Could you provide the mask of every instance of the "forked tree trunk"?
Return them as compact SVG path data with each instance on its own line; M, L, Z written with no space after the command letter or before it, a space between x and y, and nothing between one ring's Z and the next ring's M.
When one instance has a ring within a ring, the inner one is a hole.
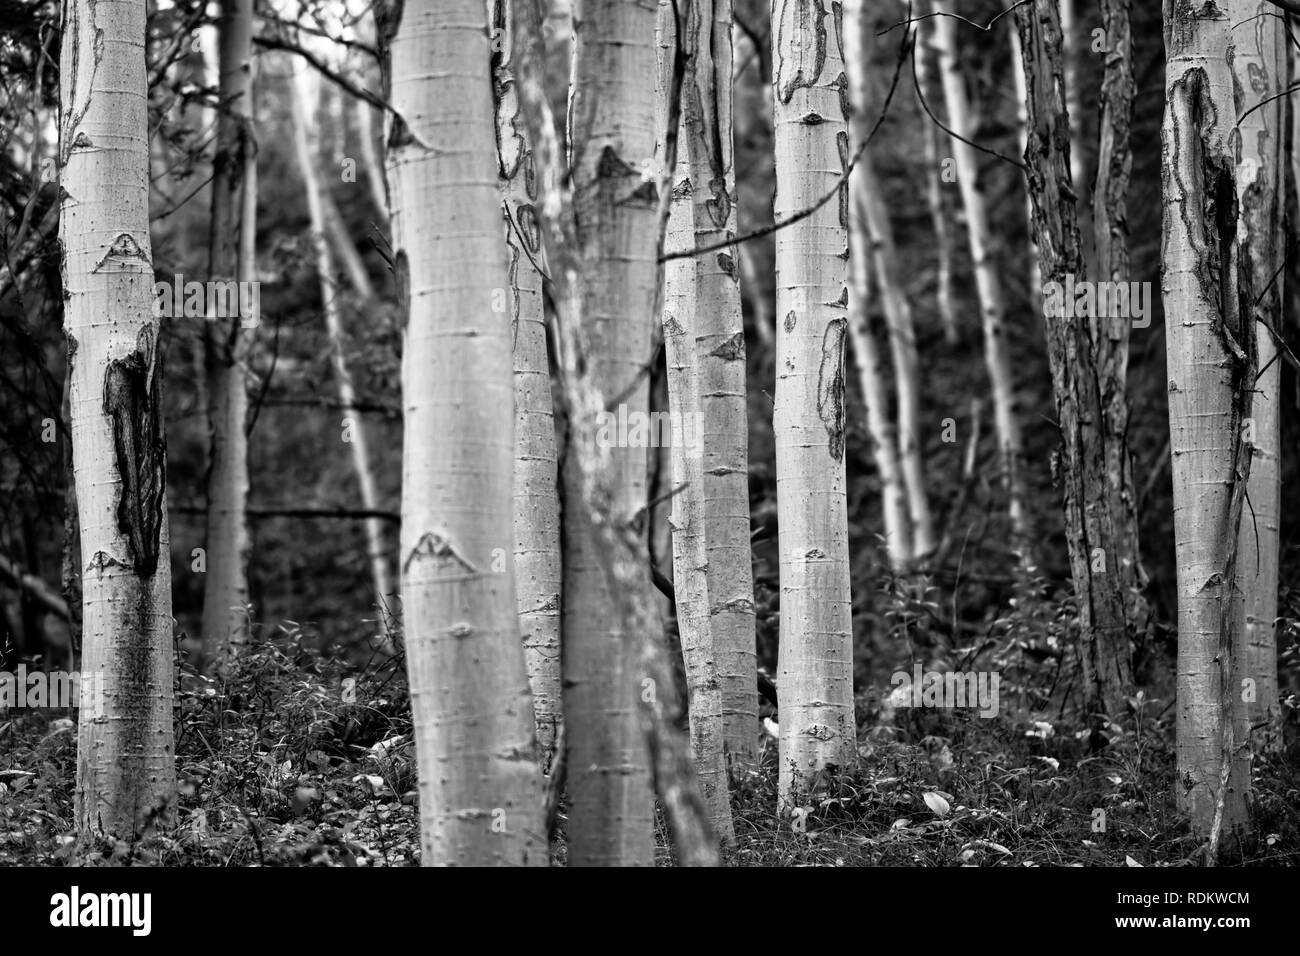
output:
M939 54L939 68L949 127L962 139L952 138L951 145L960 192L967 221L967 231L983 331L985 362L990 376L995 425L1003 483L1008 493L1009 513L1016 546L1026 552L1029 547L1029 526L1023 473L1021 428L1015 398L1011 361L1006 338L1006 309L1004 289L993 255L986 197L979 180L978 153L970 143L977 140L957 48L957 21L952 17L952 0L934 0L934 35Z
M848 767L855 756L852 634L845 461L845 352L847 332L848 189L842 187L836 200L776 233L777 309L778 320L774 419L780 546L781 617L777 684L780 692L778 801L788 809L805 796L814 775L828 766ZM771 13L776 184L774 214L777 222L813 207L840 179L849 159L840 18L818 0L774 0Z
M513 557L519 618L543 768L550 768L562 719L560 639L561 569L560 518L555 427L548 353L542 270L542 233L537 208L539 199L538 178L528 129L524 121L516 73L516 50L530 41L519 34L516 11L534 4L534 0L493 0L493 83L504 236L508 253L509 313L513 338L515 408L514 533Z
M1253 446L1251 469L1238 544L1239 586L1244 603L1244 636L1235 661L1238 677L1237 704L1244 706L1254 741L1261 750L1274 750L1281 744L1275 619L1277 615L1280 505L1280 348L1271 329L1283 329L1282 266L1286 248L1283 211L1286 98L1286 34L1273 6L1263 0L1228 0L1234 47L1232 62L1240 138L1236 177L1242 267L1250 273L1257 375L1246 438Z
M657 283L658 195L654 178L655 7L631 0L577 0L572 8L575 37L569 139L575 240L565 321L566 353L581 353L586 380L600 405L571 410L571 414L594 417L600 409L617 414L622 405L630 422L643 421L648 409L648 368ZM597 508L567 507L564 514L563 697L568 754L569 862L573 865L620 866L653 864L652 801L649 758L638 705L645 693L655 700L665 692L642 667L639 651L654 636L629 631L630 619L610 612L621 600L609 573L605 534L634 536L644 559L647 458L645 443L615 440L600 448L591 421L572 422L563 478L566 502L593 502ZM648 569L643 561L637 568L637 590L651 591Z
M1045 307L1044 323L1062 451L1059 481L1062 487L1066 538L1080 621L1085 697L1098 729L1104 716L1117 717L1125 712L1125 698L1132 690L1131 654L1125 622L1121 580L1114 567L1113 523L1108 508L1105 437L1100 394L1095 386L1097 357L1087 318L1075 318L1063 308ZM1071 179L1068 140L1055 135L1065 118L1061 28L1056 0L1036 0L1029 6L1017 9L1027 90L1028 141L1025 155L1040 265L1046 296L1059 300L1070 277L1083 274L1081 243Z
M402 379L405 414L401 537L403 613L420 783L423 865L546 865L547 856L533 720L511 572L514 396L509 319L499 294L507 287L506 251L502 237L486 10L482 0L409 0L404 4L385 4L376 15L389 102L387 166L396 279L401 307L407 317Z
M1242 603L1236 599L1239 533L1251 465L1250 446L1243 441L1242 424L1250 415L1255 369L1249 281L1238 260L1234 143L1236 111L1230 62L1232 43L1229 15L1214 4L1191 6L1179 0L1165 0L1163 7L1166 59L1166 106L1162 136L1164 175L1163 294L1167 328L1167 363L1178 598L1177 717L1177 799L1197 836L1208 839L1213 856L1223 836L1246 825L1251 763L1245 729L1233 714L1241 686L1234 665L1242 635Z
M754 765L758 737L755 617L749 511L747 402L745 347L737 257L735 246L697 256L694 346L697 350L699 403L702 416L703 519L706 544L710 635L721 687L725 751L732 774L742 775ZM692 0L684 17L691 56L681 91L682 139L690 176L695 247L708 247L736 236L737 208L732 122L732 0Z
M244 367L256 315L229 318L208 317L204 325L210 452L207 486L208 500L202 631L206 655L219 654L230 645L243 643L248 637L248 550L247 502L249 485L246 425L248 406ZM252 0L223 0L219 34L219 94L224 107L217 115L217 145L213 163L209 280L255 282L256 148L252 125Z
M70 381L70 412L82 559L83 633L75 816L82 835L110 834L130 842L170 805L175 793L171 582L165 489L166 456L148 210L149 176L145 58L146 4L141 0L108 4L72 0L66 6L62 32L60 165L63 196L59 226Z
M345 418L343 426L364 508L371 513L380 509L379 495L369 452L369 432L362 414L356 407L356 392L346 352L346 341L341 304L341 289L335 278L334 259L327 236L330 214L326 207L324 185L316 171L320 158L320 148L315 131L314 108L319 99L320 82L300 64L295 64L292 100L295 151L305 184L320 291L341 409ZM380 643L385 650L391 650L387 636L389 622L395 612L395 591L382 518L372 517L365 521L367 553L381 634ZM358 270L359 261L351 265L354 286L364 295L369 283Z

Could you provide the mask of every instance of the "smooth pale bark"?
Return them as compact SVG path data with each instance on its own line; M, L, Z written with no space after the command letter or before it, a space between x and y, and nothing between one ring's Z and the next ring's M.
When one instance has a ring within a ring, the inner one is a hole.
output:
M702 303L710 289L706 272L696 258L671 259L664 264L662 321L671 430L671 516L674 599L689 696L689 722L692 758L714 830L726 844L734 843L725 741L724 694L722 637L712 602L706 464L709 435L706 423L704 378L705 350L701 349ZM704 212L694 193L693 163L687 158L693 136L684 117L677 143L677 159L664 242L665 253L680 252L702 244L697 218ZM677 37L672 0L660 0L657 29L659 57L656 124L659 135L657 154L661 179L666 178L667 124ZM688 57L681 94L683 112L700 122L698 92L694 109L689 105L695 70L701 69L699 21L686 21L682 43ZM695 18L712 6L706 1L686 15Z
M1281 268L1286 247L1283 218L1285 122L1286 35L1276 11L1264 0L1228 0L1234 47L1232 65L1240 141L1236 175L1242 268L1249 271L1254 315L1257 375L1251 414L1254 429L1252 462L1238 545L1240 594L1244 603L1244 639L1237 649L1237 682L1253 681L1252 694L1243 685L1236 697L1251 727L1260 729L1251 735L1260 749L1273 750L1281 745L1275 621L1277 616L1279 547L1281 356L1272 329L1283 329Z
M396 113L388 115L387 166L395 268L400 304L407 317L403 363L404 434L401 549L403 614L420 784L423 865L545 865L548 857L531 705L508 555L512 554L513 386L509 317L503 303L507 282L506 251L502 235L486 16L483 0L409 0L380 8L377 21L386 67L386 88Z
M1132 166L1131 129L1135 91L1129 0L1100 0L1107 47L1100 97L1098 166L1093 197L1094 241L1100 280L1127 283L1132 279L1128 243L1128 192ZM1127 375L1132 319L1127 316L1099 318L1092 327L1106 444L1106 480L1113 531L1113 566L1120 576L1129 633L1145 633L1150 610L1144 593L1148 578L1141 562L1136 491L1127 440L1129 416Z
M249 489L247 425L248 399L244 367L251 335L241 316L228 318L207 317L204 327L205 372L210 438L207 490L208 499L202 631L206 655L220 654L230 646L244 643L248 637L248 555L250 544L246 513ZM219 26L219 97L225 108L217 113L217 144L213 162L209 281L255 281L256 146L252 122L252 0L223 0Z
M346 342L341 305L341 289L335 279L334 257L327 237L330 215L325 206L325 188L317 172L320 150L314 117L321 89L318 78L301 64L296 64L293 77L293 132L296 156L304 179L322 303L341 409L344 416L343 428L365 511L380 511L379 493L370 461L368 431L365 420L356 406L356 391L346 353ZM381 645L389 650L388 625L395 612L395 588L382 518L372 517L365 521L367 553L379 623L382 630ZM358 257L349 267L353 283L363 295L370 290ZM346 241L337 245L352 248Z
M990 376L995 426L1003 482L1008 494L1008 508L1016 547L1029 551L1029 529L1022 461L1023 447L1006 331L1005 291L992 254L992 240L986 198L979 181L978 153L969 143L978 141L957 50L957 25L950 0L934 0L933 10L942 15L935 17L934 37L939 56L939 69L949 128L963 139L952 138L951 145L963 207L966 214L968 239L983 330L985 362Z
M953 288L953 265L954 243L943 197L938 139L939 129L926 117L922 120L923 154L925 169L925 199L936 241L936 307L947 344L955 345L959 339ZM921 20L916 24L915 57L917 80L932 110L937 111L940 107L931 96L933 70L931 56L932 20ZM918 13L925 13L925 4L918 5Z
M542 233L536 205L539 200L538 181L515 72L515 54L519 41L514 11L533 4L533 0L493 0L493 83L504 236L508 253L508 286L514 362L515 419L513 555L518 613L543 768L550 768L562 719L560 623L561 584L560 517L554 413L549 369L542 271Z
M1131 651L1126 630L1121 577L1114 570L1113 523L1109 509L1106 444L1101 397L1095 386L1097 354L1088 319L1062 314L1066 310L1045 307L1044 325L1061 445L1060 483L1063 500L1065 533L1079 616L1085 698L1096 730L1103 728L1105 717L1117 718L1126 711L1125 699L1132 691ZM1062 35L1056 0L1036 0L1015 12L1021 35L1026 86L1028 187L1033 209L1032 219L1045 291L1058 296L1070 278L1082 275L1084 267L1070 167L1070 140L1055 134L1065 125Z
M745 347L736 246L696 256L694 345L697 351L699 400L703 434L703 518L706 549L711 642L721 685L725 751L730 771L739 777L754 766L758 736L755 618L749 510L747 402ZM682 142L688 161L695 247L713 246L737 235L737 210L732 117L732 0L692 0L685 20L690 58L681 93Z
M925 484L922 453L921 378L916 339L910 304L901 280L905 271L897 253L884 190L876 177L871 155L865 151L852 173L859 178L857 201L851 200L851 229L859 217L866 233L855 246L874 265L881 293L893 368L897 415L898 455L906 494L911 534L909 549L916 558L930 554L936 546L932 516ZM854 154L865 140L873 107L872 86L867 68L869 44L874 40L874 25L862 0L852 0L845 4L845 45L852 109L851 140Z
M1198 837L1208 839L1213 857L1223 837L1247 825L1246 801L1250 784L1250 755L1244 728L1233 717L1240 686L1233 665L1243 636L1242 603L1235 599L1238 536L1251 464L1250 446L1242 440L1242 423L1250 414L1255 374L1248 278L1240 271L1236 242L1233 78L1229 66L1232 44L1229 15L1211 3L1197 8L1177 0L1165 0L1166 106L1162 132L1164 224L1162 289L1167 328L1167 363L1178 602L1176 797Z
M814 775L828 767L848 768L855 757L852 632L845 461L845 355L847 328L848 189L842 187L838 199L776 233L777 340L774 427L780 541L781 610L777 684L780 694L778 801L789 808L806 795ZM849 158L839 18L817 0L774 0L771 15L776 185L774 213L777 222L812 207L839 182Z
M873 316L870 304L872 266L877 265L867 211L868 191L878 188L870 154L863 152L851 173L849 186L850 232L849 334L864 400L872 454L881 485L882 520L885 550L894 571L905 571L915 557L911 520L908 513L908 497L899 460L899 446L895 423L889 412L888 379L880 318ZM845 55L853 93L851 125L854 148L864 139L865 81L863 61L864 51L860 33L864 20L861 0L851 0L846 9ZM882 279L881 268L875 272Z
M130 842L156 819L165 819L175 793L171 584L165 489L166 453L161 396L162 369L158 349L148 211L149 169L145 59L146 4L141 0L105 4L74 0L65 7L60 65L62 121L60 151L62 198L59 236L63 251L64 324L69 346L70 413L82 560L83 614L82 673L75 811L77 829L85 836L109 834Z
M566 502L593 502L595 508L569 507L564 510L563 699L568 747L569 863L581 866L641 866L653 864L652 802L649 758L638 706L646 692L656 699L664 693L643 670L640 651L654 636L636 632L634 620L611 612L620 603L608 565L626 563L610 553L605 535L633 535L644 558L647 452L643 442L599 441L594 423L597 412L626 410L629 422L642 418L648 409L648 368L657 286L658 194L655 184L655 7L630 0L578 0L572 8L575 40L570 101L570 159L574 237L571 265L566 263L569 299L565 316L566 368L580 355L593 402L573 410L563 478ZM650 600L650 572L643 561L624 568Z

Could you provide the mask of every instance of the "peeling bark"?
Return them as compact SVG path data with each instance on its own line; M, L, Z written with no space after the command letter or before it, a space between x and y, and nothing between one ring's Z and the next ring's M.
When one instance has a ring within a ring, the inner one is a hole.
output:
M1096 377L1099 359L1087 320L1069 316L1054 316L1045 308L1044 323L1061 444L1062 464L1060 476L1071 571L1079 612L1085 696L1097 733L1101 731L1105 717L1117 719L1126 712L1125 699L1132 687L1131 649L1125 621L1122 579L1116 568L1117 556L1108 485L1105 419ZM1044 288L1063 286L1069 276L1082 277L1084 267L1070 163L1070 143L1063 74L1061 26L1056 0L1039 0L1017 10L1026 82L1028 187L1033 206L1033 224Z

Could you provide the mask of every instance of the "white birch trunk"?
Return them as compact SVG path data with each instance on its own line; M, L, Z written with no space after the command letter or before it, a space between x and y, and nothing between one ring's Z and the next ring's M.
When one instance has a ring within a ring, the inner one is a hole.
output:
M63 195L59 232L64 255L62 273L69 354L70 411L82 561L83 613L82 675L75 816L83 835L112 834L130 842L174 799L173 660L170 569L165 490L165 448L148 211L149 169L145 59L146 10L143 0L105 4L76 0L66 4L62 35L60 164Z
M514 362L515 428L513 551L517 605L543 768L550 768L562 719L560 623L561 585L560 523L555 424L548 356L541 264L543 258L542 235L538 214L539 186L529 128L525 125L516 74L516 49L530 41L519 34L514 10L536 0L493 0L493 28L496 34L493 57L496 128L504 235L508 254L508 280Z
M1165 0L1166 108L1162 133L1164 170L1163 294L1167 328L1167 363L1178 598L1177 721L1177 798L1196 835L1211 841L1245 824L1250 755L1232 713L1239 689L1233 665L1241 635L1241 603L1233 598L1236 544L1251 450L1241 440L1242 421L1250 415L1250 389L1254 375L1248 304L1238 281L1232 132L1236 114L1229 59L1232 45L1229 17L1213 4L1193 8L1175 0Z
M711 642L721 685L726 757L733 773L741 776L754 764L758 734L755 617L749 511L747 406L745 347L736 246L695 257L696 289L694 340L697 352L699 408L703 427L703 516L706 547ZM693 0L687 13L691 55L682 90L683 135L680 142L688 158L695 247L708 247L735 236L738 228L732 121L732 0Z
M222 319L210 315L204 325L210 452L207 486L208 499L202 632L206 654L216 654L248 640L248 555L250 543L247 521L247 502L249 490L247 423L248 399L244 367L251 335L243 326L243 316ZM217 146L213 164L209 281L256 281L254 255L256 183L256 153L252 125L252 0L223 0L219 32L219 92L226 109L217 114Z
M519 632L512 573L513 376L508 315L504 307L507 272L501 226L486 11L482 0L409 0L381 8L378 17L390 102L387 166L395 267L400 300L407 317L402 379L405 416L401 547L403 614L420 784L423 865L546 865L548 849L543 821L532 708Z
M778 802L792 807L805 793L813 776L830 765L847 768L855 757L851 599L846 506L844 378L847 317L848 189L841 188L839 198L776 234L777 308L778 319L774 421L780 544L781 618L777 685L780 693ZM839 19L819 2L773 0L772 25L776 193L773 210L777 222L811 207L839 181L850 158Z

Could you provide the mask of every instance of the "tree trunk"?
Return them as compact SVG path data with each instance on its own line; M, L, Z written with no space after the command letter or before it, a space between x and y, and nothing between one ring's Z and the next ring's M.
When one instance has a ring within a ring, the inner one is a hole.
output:
M582 355L584 373L600 406L570 410L572 415L594 418L599 410L643 422L648 408L648 368L657 283L658 195L654 180L655 8L632 0L577 0L573 7L575 41L570 100L570 135L575 261L566 278L570 298L564 324L566 352ZM629 620L611 613L620 600L610 577L602 534L632 534L638 542L637 590L651 591L645 544L647 450L643 442L597 441L598 432L586 421L570 423L570 440L563 471L565 501L598 503L594 510L570 506L564 511L563 700L568 745L569 863L582 866L652 865L654 856L649 758L637 701L660 694L640 664L640 644L654 638L628 630ZM599 490L591 492L584 465L599 472Z
M855 758L851 597L846 508L844 377L847 312L848 189L841 188L838 199L776 233L777 310L778 320L774 421L780 544L781 617L777 684L780 694L778 800L787 809L805 797L816 773L831 766L847 768ZM840 19L817 0L773 0L772 25L776 193L773 212L777 222L808 209L837 184L849 160Z
M856 201L849 201L854 218L860 218L866 232L859 247L875 268L881 292L894 371L898 424L898 454L906 493L911 530L910 550L916 558L927 555L935 549L933 522L924 480L920 394L921 380L915 331L908 297L901 283L904 271L898 258L884 190L877 180L871 154L864 152L853 172L860 180ZM873 39L873 26L859 0L846 3L846 44L853 112L851 127L852 150L855 154L869 132L867 124L872 108L871 82L867 70L869 45Z
M1024 58L1016 22L1011 20L1009 35L1013 61L1011 71L1016 112L1018 143L1021 156L1025 153L1028 143L1027 89L1023 62ZM1042 278L1033 237L1034 229L1033 203L1026 186L1025 198L1030 278L1030 302L1036 304L1042 302Z
M959 338L953 294L953 239L943 197L938 140L939 130L928 117L921 117L922 127L926 202L936 240L937 271L936 276L936 306L947 345L957 345ZM932 77L931 51L932 20L921 20L916 24L915 57L917 81L932 109L938 108L931 97ZM916 12L925 13L925 7L922 3Z
M689 695L689 721L692 758L714 829L734 843L726 760L724 709L719 646L711 615L709 558L707 538L703 393L701 386L703 358L696 346L704 282L695 258L680 258L665 262L662 318L670 424L672 568L675 609ZM664 247L666 253L690 250L696 245L698 205L695 201L691 166L684 146L689 136L683 123L679 139ZM659 0L657 32L659 55L656 126L659 132L658 157L661 176L665 176L666 127L677 36L672 0ZM698 34L689 22L684 25L683 47L698 53ZM683 85L692 84L691 65L687 65ZM694 5L683 16L695 17Z
M61 216L62 272L69 357L71 423L83 574L83 642L76 801L77 829L86 836L109 834L130 842L168 809L175 793L171 584L165 490L166 458L150 238L145 53L146 10L143 0L96 5L92 0L72 0L65 7L61 61Z
M518 37L516 10L533 4L534 0L493 0L493 82L496 110L496 131L505 239L508 252L509 303L514 355L515 427L513 553L519 619L543 767L551 767L562 717L560 641L561 571L560 517L555 429L543 294L541 229L536 205L540 197L531 141L523 119L515 68Z
M204 324L210 451L207 485L208 501L202 632L206 655L217 654L248 639L248 554L250 546L246 514L249 485L246 424L248 399L243 367L256 315L228 318L209 316ZM256 147L252 124L252 0L223 0L219 34L219 96L225 108L217 114L217 144L213 165L209 274L210 281L256 282L255 261Z
M1098 166L1093 198L1094 239L1099 276L1103 281L1127 282L1132 278L1129 259L1127 198L1132 164L1130 127L1135 93L1129 0L1101 0L1103 21L1108 50L1100 95L1100 121ZM1144 593L1148 579L1141 560L1136 492L1127 440L1129 425L1127 377L1131 322L1128 316L1098 318L1093 334L1096 353L1096 375L1101 397L1106 460L1106 482L1113 533L1113 565L1121 579L1126 618L1131 634L1144 634L1150 613Z
M1243 421L1250 417L1255 368L1248 274L1239 269L1233 127L1236 115L1230 61L1232 45L1229 16L1212 3L1195 8L1177 0L1165 0L1166 108L1162 133L1164 176L1163 294L1167 328L1167 363L1178 598L1177 723L1177 798L1196 835L1208 839L1214 856L1222 835L1245 827L1250 768L1248 741L1233 714L1239 683L1233 667L1242 633L1241 602L1235 599L1238 536L1251 464L1250 446L1242 440Z
M1009 497L1009 513L1016 546L1027 552L1030 538L1022 462L1023 448L1011 364L1006 337L1006 311L1004 291L991 248L992 241L985 194L980 184L977 151L969 143L977 140L957 49L957 21L952 17L952 0L934 0L935 22L935 40L939 54L939 67L949 127L962 139L953 138L951 145L966 219L969 247L975 276L984 340L985 361L990 375L995 424L1003 482Z
M1069 140L1053 135L1065 123L1065 111L1060 20L1055 0L1035 0L1033 5L1017 9L1027 90L1028 143L1025 155L1034 226L1045 292L1044 323L1062 450L1060 476L1071 571L1079 612L1085 696L1099 730L1104 716L1113 718L1125 713L1125 697L1132 691L1132 669L1120 577L1115 570L1115 549L1107 488L1106 453L1101 396L1095 385L1097 358L1087 319L1050 306L1084 269L1070 169Z
M341 305L341 289L336 280L334 262L327 236L330 216L325 203L325 188L316 171L320 158L314 114L320 91L319 79L300 64L295 64L292 103L295 151L304 178L323 309L339 397L339 405L344 415L344 429L361 495L363 509L372 512L380 510L379 493L370 462L368 432L364 418L356 406L356 392L346 353L346 342ZM396 611L394 597L395 591L383 520L371 516L365 522L368 557L381 635L380 644L387 650L392 650L388 639L389 623ZM359 261L352 264L353 283L363 295L368 289L369 281L357 272Z
M894 572L906 571L914 559L913 530L908 511L908 497L899 458L898 437L889 406L888 383L879 319L873 317L870 305L872 264L878 265L868 215L869 192L878 189L869 153L863 152L851 173L849 187L850 258L849 335L863 393L873 458L880 479L885 550ZM861 0L850 0L846 9L845 56L851 95L851 144L855 152L866 135L867 98L863 31L867 23ZM885 279L882 268L877 268L876 273L882 284Z
M500 295L507 286L506 252L502 238L486 14L482 0L411 0L384 5L376 14L388 97L397 113L388 117L387 166L398 299L407 318L402 374L405 415L401 549L403 613L421 794L423 865L545 865L548 859L532 715L509 556L512 550L513 380L508 315Z
M744 336L736 246L697 256L694 346L698 353L698 388L703 440L703 527L706 544L711 642L721 684L725 750L731 773L741 776L754 765L758 735L755 617L749 511L747 402ZM686 17L690 58L682 89L683 140L689 163L695 247L711 246L736 236L737 208L732 125L732 0L691 0Z
M1285 241L1282 195L1285 139L1286 36L1276 10L1262 0L1228 0L1232 23L1234 88L1240 135L1236 177L1242 267L1250 276L1257 370L1252 407L1254 434L1246 437L1253 447L1247 497L1238 543L1240 590L1244 606L1244 634L1235 663L1240 688L1235 701L1244 707L1250 728L1261 728L1251 736L1261 750L1275 750L1281 745L1275 623L1278 601L1280 478L1280 347L1271 329L1282 330L1282 270ZM1253 681L1253 696L1245 693L1245 680Z

